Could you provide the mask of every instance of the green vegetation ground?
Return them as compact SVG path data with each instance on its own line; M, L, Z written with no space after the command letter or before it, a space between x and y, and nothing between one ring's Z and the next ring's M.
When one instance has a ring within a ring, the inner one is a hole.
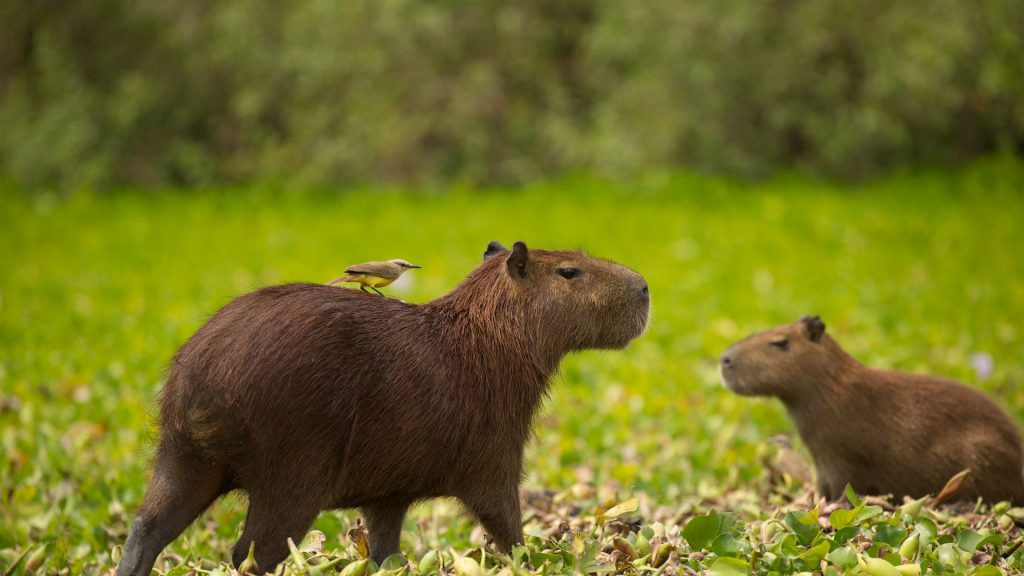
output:
M347 263L399 256L424 266L392 294L417 303L442 295L476 264L488 240L525 240L533 247L577 247L630 265L648 277L655 303L649 332L623 352L586 352L568 358L539 419L527 466L527 545L510 560L493 557L480 531L450 501L419 505L407 520L402 549L413 565L390 564L393 573L434 569L437 549L444 569L470 573L482 562L486 572L611 572L689 574L791 573L820 570L891 574L872 557L903 563L895 549L910 538L920 549L907 560L928 572L1019 573L1024 563L1013 510L985 506L903 513L882 502L868 502L829 521L834 506L817 510L800 479L779 473L780 448L768 438L795 435L778 402L736 397L717 384L715 357L729 342L755 330L817 312L852 354L873 365L948 375L989 391L1024 423L1024 264L1019 237L1024 214L1024 164L998 159L955 173L909 173L852 190L795 178L754 185L686 175L655 175L624 184L575 177L522 190L292 192L248 189L28 197L10 190L0 194L0 532L0 573L22 574L30 562L49 574L109 573L147 479L154 401L168 357L214 310L235 295L270 283L331 280ZM164 574L217 573L238 531L243 509L240 496L221 501L171 547L157 567ZM361 571L357 512L321 514L315 538L285 567L296 572ZM987 376L973 368L978 354L991 356L994 368Z

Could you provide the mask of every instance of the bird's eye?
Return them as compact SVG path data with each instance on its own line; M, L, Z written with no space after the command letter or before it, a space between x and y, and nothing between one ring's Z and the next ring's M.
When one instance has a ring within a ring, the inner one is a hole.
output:
M566 279L572 279L578 277L580 274L580 270L577 268L557 268L557 273L561 276Z
M770 341L770 344L782 350L787 350L789 345L788 339L784 338L778 338Z

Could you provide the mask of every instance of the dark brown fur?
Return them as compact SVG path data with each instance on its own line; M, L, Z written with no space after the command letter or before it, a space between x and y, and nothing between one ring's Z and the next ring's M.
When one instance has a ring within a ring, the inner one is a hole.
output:
M819 317L810 317L751 336L731 346L721 357L722 383L738 394L776 396L783 401L817 467L819 492L832 501L841 497L847 482L859 493L919 497L937 494L951 477L967 467L972 470L968 484L957 498L970 501L980 496L991 502L1010 500L1017 504L1024 503L1021 437L1007 413L980 391L950 380L930 376L872 369L851 358L827 333Z
M512 251L489 247L488 258L448 295L426 304L414 305L337 287L312 284L273 286L242 296L224 307L183 346L174 359L160 399L161 427L153 477L134 523L117 574L148 575L158 553L219 496L235 488L248 492L249 502L244 531L232 554L237 566L254 541L257 564L269 571L287 555L286 539L301 540L320 510L361 507L369 527L371 557L378 562L397 551L405 510L415 501L444 496L459 498L505 552L522 539L518 492L524 451L535 412L563 355L587 348L622 348L645 329L649 304L648 287L641 276L625 267L576 252L529 250L519 242ZM580 275L567 280L558 271L577 268Z

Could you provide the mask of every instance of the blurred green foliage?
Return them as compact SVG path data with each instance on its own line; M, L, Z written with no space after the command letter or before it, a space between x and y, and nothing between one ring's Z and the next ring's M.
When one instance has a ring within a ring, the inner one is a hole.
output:
M597 1L311 0L280 2L186 0L172 3L149 0L92 0L88 2L5 2L0 5L0 173L28 189L219 184L271 180L316 187L350 183L516 183L569 173L629 176L654 168L683 167L755 177L791 168L856 180L906 164L947 165L988 152L1024 150L1024 4L1016 0L900 2L843 0L742 2L649 0L644 2Z
M519 192L456 190L434 196L371 189L343 195L242 189L189 193L76 195L65 202L47 194L29 197L0 188L0 251L6 262L0 278L0 568L28 548L48 544L47 567L97 574L108 568L144 491L152 442L154 400L170 356L215 310L236 295L271 283L330 280L352 262L401 256L424 266L385 290L393 296L420 303L446 293L478 263L488 240L524 240L534 248L578 247L629 265L647 276L654 301L648 332L623 351L584 352L565 359L528 455L526 487L560 491L559 507L582 507L585 517L616 498L616 489L641 496L643 517L676 524L694 512L694 501L749 489L759 504L719 499L713 508L780 523L772 490L764 481L769 436L795 433L778 402L732 395L717 382L717 357L729 343L751 332L817 312L850 353L873 366L948 375L992 393L1020 424L1024 419L1024 327L1024 263L1019 250L1020 224L1024 219L1024 163L1007 159L979 163L962 172L904 175L853 189L792 178L755 186L706 177L653 174L627 183L578 177L529 187ZM450 502L419 506L410 518L402 549L419 557L431 548L479 546L483 538ZM230 496L170 548L169 562L226 558L245 508ZM317 523L336 547L355 524L356 512L323 513ZM527 532L541 536L536 552L550 545L542 536L559 521L530 512ZM993 370L975 368L972 358L980 353L991 357Z

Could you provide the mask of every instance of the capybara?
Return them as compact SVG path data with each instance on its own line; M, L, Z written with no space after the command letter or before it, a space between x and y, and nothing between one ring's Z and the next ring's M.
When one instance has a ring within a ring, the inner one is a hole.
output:
M231 555L236 567L245 557L252 542L259 569L272 570L288 554L287 538L299 542L321 510L360 507L367 523L371 558L378 562L397 551L406 509L415 501L446 496L459 498L504 552L522 540L518 487L533 416L562 357L575 350L624 347L646 328L649 306L649 291L643 276L621 265L572 251L531 250L518 241L510 251L492 242L482 263L448 294L426 304L415 305L321 284L291 284L264 288L239 297L220 310L186 342L173 359L159 401L161 421L153 475L129 534L117 575L148 575L158 554L219 496L237 488L249 494L245 528Z
M1024 503L1024 471L1020 436L1013 422L997 404L979 391L954 381L926 375L873 369L852 358L825 331L823 320L815 316L758 333L730 346L720 357L720 371L723 384L740 395L775 396L782 400L817 468L819 493L832 501L840 498L847 484L860 494L892 494L897 498L936 495L950 478L964 469L972 470L965 487L952 499L971 500L981 497L990 502L1009 500L1018 504Z

